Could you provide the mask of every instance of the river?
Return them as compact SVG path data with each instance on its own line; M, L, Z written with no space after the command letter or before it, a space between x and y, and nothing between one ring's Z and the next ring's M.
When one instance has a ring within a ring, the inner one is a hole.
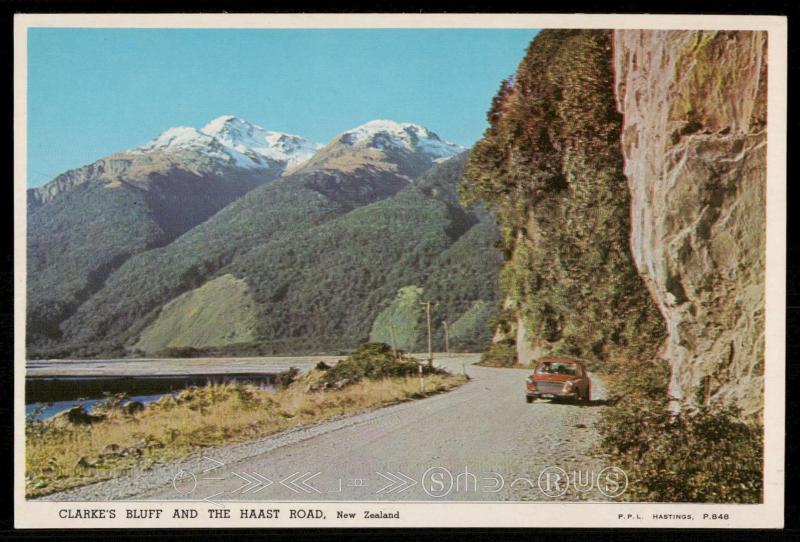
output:
M106 399L109 394L125 393L127 401L138 401L144 404L155 401L166 394L173 393L191 386L201 386L212 383L247 382L271 389L275 388L276 374L268 373L236 373L232 374L200 374L145 376L80 376L30 377L26 378L26 417L41 419L47 418L81 404L88 411Z

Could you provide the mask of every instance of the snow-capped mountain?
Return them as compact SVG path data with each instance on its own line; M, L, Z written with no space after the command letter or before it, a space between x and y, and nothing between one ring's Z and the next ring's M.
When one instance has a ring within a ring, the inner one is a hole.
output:
M216 118L208 123L200 132L215 138L224 145L243 154L252 152L276 161L285 162L288 167L294 166L310 158L322 145L310 141L299 136L267 130L259 126L229 115Z
M411 123L400 123L389 120L373 120L344 133L340 137L340 141L348 145L387 149L393 147L424 154L436 162L443 161L467 149L463 146L443 140L435 133L423 126Z
M264 163L256 156L251 157L226 146L216 139L192 127L181 126L168 129L147 143L143 145L130 150L131 154L140 154L157 151L173 152L183 150L199 153L227 164L247 168L270 167L269 163Z
M349 170L368 163L370 167L388 167L413 178L432 166L466 150L461 146L442 139L435 133L421 125L383 120L374 120L340 134L324 147L300 136L268 130L233 115L223 115L212 120L200 129L184 126L169 128L143 145L102 158L91 164L62 173L46 185L28 190L28 204L34 208L53 200L61 194L89 181L111 182L123 178L128 182L148 184L149 173L162 173L174 167L198 175L219 175L229 179L230 168L244 170L249 175L257 175L263 182L293 172L323 168Z
M304 304L325 293L312 287L329 269L316 270L320 263L347 278L353 273L351 244L330 241L355 237L373 244L356 268L358 277L363 267L371 277L376 259L393 268L394 260L378 257L386 251L382 241L370 233L374 221L413 248L420 241L408 231L404 218L421 221L420 231L443 233L429 236L440 251L439 243L472 221L450 211L449 183L455 186L465 159L460 146L449 143L423 126L376 120L339 134L322 147L297 136L268 131L238 118L225 115L201 127L173 127L133 150L118 152L62 174L43 187L28 190L28 326L30 343L48 352L91 345L92 352L134 344L153 353L164 347L153 342L175 317L180 326L192 318L173 300L212 283L224 273L219 262L229 262L245 280L259 285L278 284L277 289L252 289L255 310L283 314L283 287ZM265 260L314 270L309 280L285 280L298 274L282 264L263 266ZM157 324L149 316L167 306L179 308ZM283 258L286 247L297 246L309 243L298 258ZM392 279L385 291L392 291L414 279L406 275ZM263 337L290 338L286 331L264 327ZM134 325L136 330L150 329L145 342L129 334ZM319 252L328 249L340 252L332 259L319 260ZM373 305L363 305L367 330ZM408 202L424 202L411 215L407 210ZM451 155L458 155L453 163L435 164ZM363 337L364 329L346 331ZM341 220L332 230L322 226ZM419 182L419 189L402 194Z
M192 127L177 127L168 129L144 145L131 150L132 153L144 153L157 150L168 152L186 150L198 152L229 165L250 169L275 168L287 169L305 161L322 146L299 136L268 130L239 118L229 115L224 115L213 120L199 130Z
M344 132L334 138L310 159L293 171L304 172L328 170L354 171L360 168L397 172L410 181L417 177L435 165L465 151L466 148L440 138L437 134L423 126L411 123L401 123L389 120L373 120Z

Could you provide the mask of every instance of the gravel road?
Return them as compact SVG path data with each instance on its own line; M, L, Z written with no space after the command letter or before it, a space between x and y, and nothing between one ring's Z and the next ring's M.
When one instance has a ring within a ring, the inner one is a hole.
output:
M266 501L315 500L330 501L435 500L442 501L609 500L598 489L607 463L595 448L599 437L594 427L604 407L605 391L602 380L593 375L592 399L586 406L540 400L528 405L524 399L525 369L498 369L475 366L478 355L437 358L436 363L458 372L465 370L472 380L454 391L282 433L247 443L211 448L180 461L42 498L46 500L153 500Z

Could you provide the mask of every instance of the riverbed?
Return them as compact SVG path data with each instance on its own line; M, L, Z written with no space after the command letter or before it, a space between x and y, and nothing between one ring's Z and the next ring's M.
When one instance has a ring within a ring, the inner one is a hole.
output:
M302 371L308 370L321 361L332 364L342 357L331 356L305 356L298 357L240 358L172 358L85 360L28 360L26 370L26 416L44 419L79 405L89 410L112 394L125 393L127 401L152 402L167 394L192 386L201 386L209 383L248 382L267 388L274 388L277 374L294 367Z

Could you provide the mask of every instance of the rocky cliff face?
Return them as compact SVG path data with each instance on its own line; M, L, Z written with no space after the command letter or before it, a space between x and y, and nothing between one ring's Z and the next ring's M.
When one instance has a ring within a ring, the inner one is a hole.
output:
M472 151L464 184L464 196L492 202L501 226L506 263L502 275L505 320L497 325L497 357L507 364L512 344L519 363L552 353L578 355L602 363L613 360L641 363L660 357L671 365L670 394L681 401L736 405L747 415L759 414L763 400L766 147L766 33L752 32L626 31L545 31L534 39L515 76L504 82L489 111L490 128Z
M672 365L671 393L678 398L739 405L747 415L761 411L763 398L766 149L766 85L767 47L766 32L628 31L614 33L614 58L617 105L623 116L621 141L631 198L631 248L637 266L667 323L668 337L662 354Z
M29 189L27 193L27 201L28 209L32 210L52 201L58 196L84 183L97 180L103 180L124 173L130 165L131 160L119 159L110 157L79 168L73 169L59 175L44 186Z

